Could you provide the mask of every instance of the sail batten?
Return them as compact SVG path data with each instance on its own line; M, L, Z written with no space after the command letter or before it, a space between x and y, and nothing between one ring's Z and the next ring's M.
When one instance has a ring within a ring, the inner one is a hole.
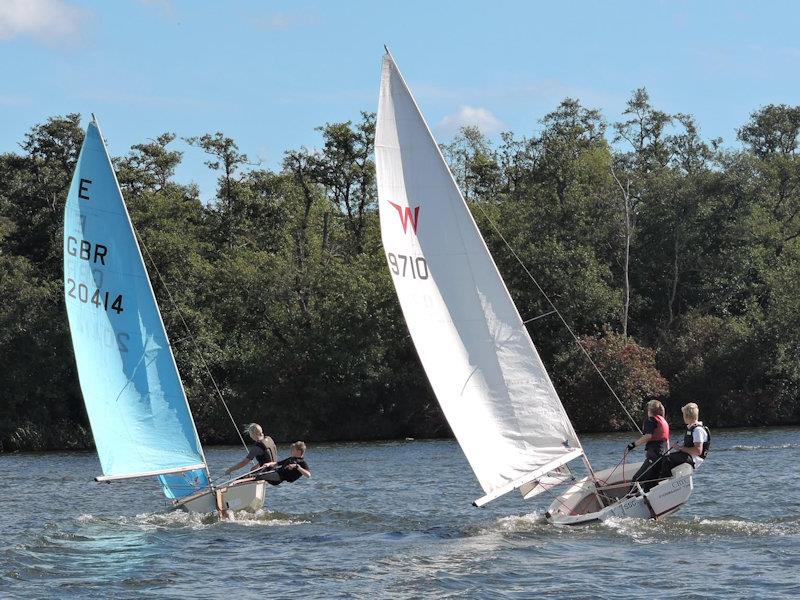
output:
M418 106L390 55L386 54L383 64L375 145L381 231L386 256L403 313L423 367L452 430L488 497L548 467L546 471L582 455L580 444L556 392L466 204Z
M167 497L175 497L171 482L178 477L183 488L185 480L198 487L208 486L206 462L146 269L117 180L97 123L94 119L88 126L66 202L64 226L64 268L65 300L79 380L103 474L98 480L107 481L152 475L158 476Z

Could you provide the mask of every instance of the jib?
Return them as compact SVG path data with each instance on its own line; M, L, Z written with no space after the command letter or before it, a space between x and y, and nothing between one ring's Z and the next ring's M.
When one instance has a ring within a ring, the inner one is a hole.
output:
M94 244L87 240L78 240L70 235L67 239L67 251L70 255L79 257L81 259L95 263L99 262L105 266L104 258L108 255L108 248L101 244Z

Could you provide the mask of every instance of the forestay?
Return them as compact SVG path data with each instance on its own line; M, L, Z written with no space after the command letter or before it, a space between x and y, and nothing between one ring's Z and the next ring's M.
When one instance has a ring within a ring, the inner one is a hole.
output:
M96 123L92 122L88 127L66 203L64 229L64 276L66 305L81 388L104 476L97 480L123 479L137 476L158 475L167 497L179 497L208 485L206 464L168 340L127 211L108 155Z
M405 319L426 373L446 417L486 495L475 503L480 504L546 475L550 471L582 454L580 444L537 352L461 194L422 115L389 53L383 61L375 146L381 230L384 248Z

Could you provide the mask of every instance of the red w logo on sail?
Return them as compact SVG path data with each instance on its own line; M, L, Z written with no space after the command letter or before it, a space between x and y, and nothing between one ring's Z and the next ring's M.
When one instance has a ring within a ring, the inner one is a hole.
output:
M392 202L389 202L397 211L403 227L404 232L407 232L407 227L410 221L414 233L416 234L418 222L418 218L420 207L414 207L413 216L410 207L403 207Z

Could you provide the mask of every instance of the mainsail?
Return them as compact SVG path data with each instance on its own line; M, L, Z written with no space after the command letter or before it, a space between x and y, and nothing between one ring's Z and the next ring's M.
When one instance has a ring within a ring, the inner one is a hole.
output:
M402 310L422 364L445 415L486 495L475 503L479 505L519 487L530 496L531 484L565 463L582 455L582 448L549 377L466 204L417 105L388 51L383 61L375 144L377 179L382 240Z
M97 124L93 121L88 127L65 205L64 238L64 268L65 300L80 383L104 477L96 478L101 481L158 475L166 495L171 498L181 497L208 485L206 463L162 320L119 186Z

